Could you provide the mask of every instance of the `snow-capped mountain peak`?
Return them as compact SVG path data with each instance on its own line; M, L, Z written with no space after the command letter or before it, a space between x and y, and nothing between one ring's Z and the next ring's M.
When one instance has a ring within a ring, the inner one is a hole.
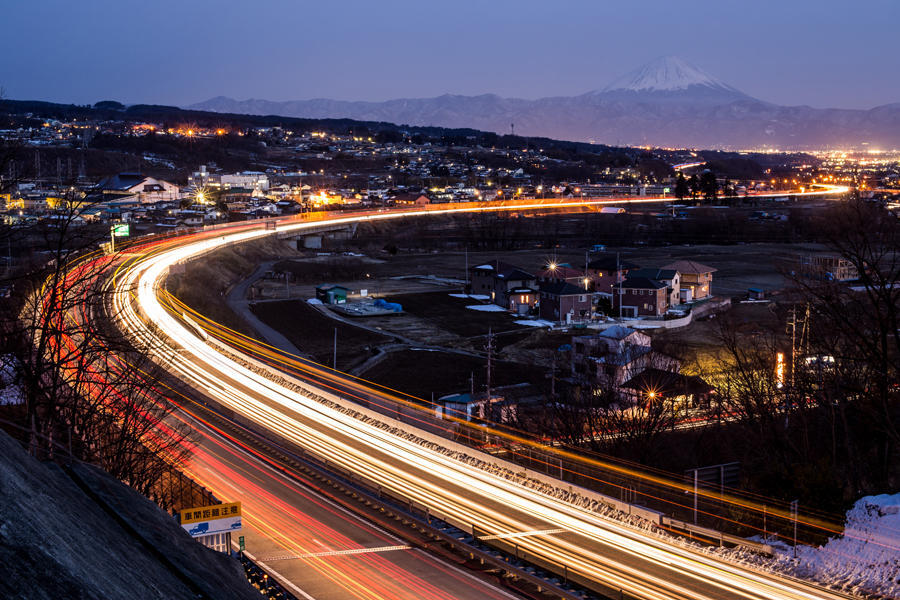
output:
M701 86L731 92L740 93L736 89L728 85L701 69L676 56L665 56L650 62L612 82L603 92L621 91L640 92L666 92L686 90L693 86Z

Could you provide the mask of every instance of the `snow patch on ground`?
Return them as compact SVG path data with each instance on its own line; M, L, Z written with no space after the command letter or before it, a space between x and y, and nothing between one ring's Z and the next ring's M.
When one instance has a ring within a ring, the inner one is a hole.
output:
M506 312L506 309L500 306L492 304L487 304L485 305L467 305L466 308L472 310L484 312Z
M451 297L463 299L482 300L489 300L489 296L486 295L470 294L450 293L449 296Z
M831 539L821 547L799 546L797 559L793 558L793 549L787 546L777 547L778 559L792 575L819 581L847 592L873 595L877 597L900 598L900 494L888 495L864 496L847 512L844 534Z
M514 321L515 325L516 324L533 327L552 327L553 323L549 321L541 319L523 319Z
M322 301L316 298L311 298L307 300L307 303L311 305L322 305L323 303Z

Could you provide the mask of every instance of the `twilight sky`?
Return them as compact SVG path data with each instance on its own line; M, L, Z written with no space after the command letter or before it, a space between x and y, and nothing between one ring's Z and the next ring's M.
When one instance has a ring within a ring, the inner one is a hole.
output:
M5 25L0 40L0 84L8 98L90 103L103 100L184 105L221 95L242 99L292 100L322 97L353 100L487 93L526 98L578 94L603 87L615 78L661 55L676 54L754 97L781 104L806 104L818 107L865 108L900 101L900 51L897 44L900 0L639 0L442 0L151 0L12 0L4 9Z

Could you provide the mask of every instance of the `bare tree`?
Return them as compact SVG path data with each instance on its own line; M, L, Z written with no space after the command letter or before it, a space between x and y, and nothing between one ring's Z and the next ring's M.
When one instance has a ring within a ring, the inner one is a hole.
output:
M25 402L23 425L31 431L30 448L35 455L57 459L59 443L68 447L73 458L95 463L143 493L150 489L167 463L176 465L184 458L187 445L185 428L171 419L172 405L153 389L153 382L163 374L147 358L150 348L136 347L109 325L118 315L112 314L111 289L106 278L118 257L103 246L109 229L84 224L81 216L92 204L71 186L49 216L30 226L6 225L5 232L21 251L18 263L3 282L12 289L0 318L0 341L4 354L14 357Z

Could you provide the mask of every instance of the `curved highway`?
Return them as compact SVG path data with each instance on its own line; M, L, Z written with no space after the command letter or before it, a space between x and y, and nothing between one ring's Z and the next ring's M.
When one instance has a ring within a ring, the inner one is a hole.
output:
M515 538L518 551L539 562L563 565L571 578L589 583L593 588L641 599L683 599L744 598L750 600L836 598L846 597L814 585L750 569L689 548L657 534L604 518L556 498L468 464L400 433L426 434L377 415L383 426L358 417L363 410L324 386L266 373L266 366L234 350L224 353L197 335L196 328L168 310L160 289L170 267L222 247L270 235L326 225L463 211L498 210L497 206L469 205L451 208L361 213L328 219L283 219L274 231L259 224L239 224L140 247L115 276L114 313L121 328L136 340L144 343L169 370L222 405L337 468L349 471L396 495L428 508L431 513L469 532L476 526L479 535ZM578 202L533 201L505 205L504 209L548 208L553 205L614 204L622 199ZM672 200L641 198L640 202L668 202ZM834 187L818 194L840 193Z

